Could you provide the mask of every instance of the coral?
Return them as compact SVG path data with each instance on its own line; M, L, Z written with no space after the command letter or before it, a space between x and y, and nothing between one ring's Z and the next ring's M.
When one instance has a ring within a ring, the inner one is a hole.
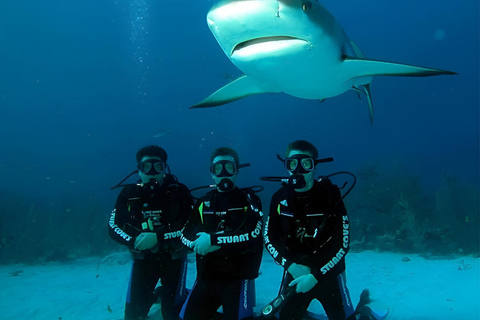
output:
M471 268L470 264L466 264L464 260L465 259L461 259L459 264L456 264L457 268L459 271L463 271L467 270Z
M424 240L425 234L425 230L416 220L415 213L412 208L408 199L403 192L401 193L398 200L398 203L404 215L402 221L401 226L401 230L405 230L408 238L411 242L414 248L423 251L425 248L425 244Z
M436 192L435 199L435 210L437 219L443 222L441 226L442 237L448 245L450 250L468 253L479 252L480 237L479 236L479 227L480 223L479 214L479 190L478 186L468 185L459 181L455 178L444 174L442 184Z
M345 201L351 223L351 240L355 250L386 250L406 252L416 252L425 255L479 254L479 190L478 185L468 185L451 176L443 175L442 184L434 190L423 190L417 176L411 174L398 163L394 163L388 166L375 163L366 165L358 170L356 174L358 179L357 186Z
M0 263L4 264L17 262L30 263L57 261L67 261L74 258L96 255L101 255L118 248L109 238L106 226L108 218L108 209L102 210L95 201L89 200L85 201L85 196L76 195L62 202L47 201L31 198L28 203L20 196L12 191L0 192L0 244Z

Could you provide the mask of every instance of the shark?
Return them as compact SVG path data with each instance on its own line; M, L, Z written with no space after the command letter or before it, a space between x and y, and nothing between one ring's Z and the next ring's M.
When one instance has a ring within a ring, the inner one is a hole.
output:
M226 55L236 67L242 71L243 75L219 89L191 108L203 108L219 106L250 96L266 93L284 93L298 98L324 100L341 94L350 90L366 95L369 109L370 123L373 124L373 105L370 86L373 76L397 76L420 77L458 74L451 71L377 60L367 59L358 46L349 39L344 29L331 13L316 0L224 0L213 6L207 14L207 23L218 43Z

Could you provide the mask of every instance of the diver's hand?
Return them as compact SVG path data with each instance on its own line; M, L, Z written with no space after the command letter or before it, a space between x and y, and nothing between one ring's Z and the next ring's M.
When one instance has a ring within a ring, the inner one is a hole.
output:
M204 232L200 232L198 233L197 234L198 238L193 242L193 249L195 253L202 255L206 255L212 247L211 242L211 238L209 234Z
M318 280L311 274L307 274L309 275L304 275L299 277L291 282L288 286L295 286L296 284L296 292L299 293L305 293L311 290L318 282Z
M287 270L292 276L295 279L299 278L300 276L307 275L311 273L311 269L307 266L302 265L300 264L292 263L288 269Z
M134 248L134 249L141 250L147 250L152 248L157 245L158 242L156 233L150 232L145 232L138 235L135 241Z
M208 251L207 250L206 254L219 250L221 247L217 245L212 245Z

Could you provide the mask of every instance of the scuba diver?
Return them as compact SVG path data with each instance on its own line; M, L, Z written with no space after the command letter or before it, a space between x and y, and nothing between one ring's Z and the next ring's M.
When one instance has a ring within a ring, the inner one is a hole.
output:
M184 245L196 253L197 278L180 314L180 318L184 320L207 320L217 317L216 312L219 307L223 307L223 319L230 320L248 320L253 319L253 309L255 301L255 280L258 276L263 251L262 230L262 208L260 199L251 188L238 188L235 183L240 169L250 164L240 164L237 152L231 148L223 147L214 150L210 158L210 171L215 184L215 189L209 192L197 201L192 215L188 221L182 233L182 241Z
M282 159L289 176L283 186L272 197L264 234L265 247L276 262L285 269L280 292L281 301L274 302L273 308L282 301L282 307L279 311L280 320L299 320L308 318L307 309L312 299L317 299L322 305L329 320L351 320L356 319L355 309L350 298L345 275L345 257L349 249L349 220L339 188L327 178L315 180L315 168L318 163L332 161L332 158L318 159L318 151L314 145L304 140L298 140L289 144L286 151L286 159ZM272 308L263 308L264 316L272 312Z
M160 297L163 320L176 320L186 296L185 280L187 264L186 251L180 240L181 230L191 213L193 205L193 199L187 187L177 181L175 176L171 175L167 162L167 152L159 146L151 145L140 149L136 154L137 170L132 173L114 188L123 186L109 220L109 234L112 239L128 247L132 255L133 260L125 307L125 320L133 320L146 319L152 305ZM120 185L130 176L138 172L141 179L139 183L134 184ZM155 291L158 280L161 279L161 290Z

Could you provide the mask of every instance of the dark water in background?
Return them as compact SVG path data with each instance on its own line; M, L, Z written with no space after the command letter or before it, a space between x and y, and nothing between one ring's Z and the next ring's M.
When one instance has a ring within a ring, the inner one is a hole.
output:
M215 1L192 1L134 0L99 1L85 0L59 1L7 0L0 3L0 189L21 194L26 198L41 199L52 207L69 206L68 201L91 201L108 211L112 206L118 193L107 189L135 169L134 153L146 144L159 144L167 150L172 171L191 188L209 183L208 158L211 151L218 146L231 146L238 151L243 162L250 162L253 166L243 170L239 185L259 184L258 176L284 174L282 164L276 160L275 153L283 154L287 143L297 139L306 139L317 145L321 157L334 156L335 162L322 166L324 174L346 169L353 172L370 162L386 163L401 162L408 171L419 176L426 189L437 187L444 172L478 186L479 176L479 6L477 1L414 0L322 1L369 58L414 64L455 71L461 75L424 78L375 78L372 85L375 113L374 127L370 127L366 99L359 100L353 91L321 103L294 98L283 94L268 94L251 97L219 108L192 110L188 108L225 84L224 72L238 77L240 73L223 53L207 26L205 16ZM268 194L278 186L267 185L264 207L268 207ZM163 130L169 133L159 138L152 137Z

